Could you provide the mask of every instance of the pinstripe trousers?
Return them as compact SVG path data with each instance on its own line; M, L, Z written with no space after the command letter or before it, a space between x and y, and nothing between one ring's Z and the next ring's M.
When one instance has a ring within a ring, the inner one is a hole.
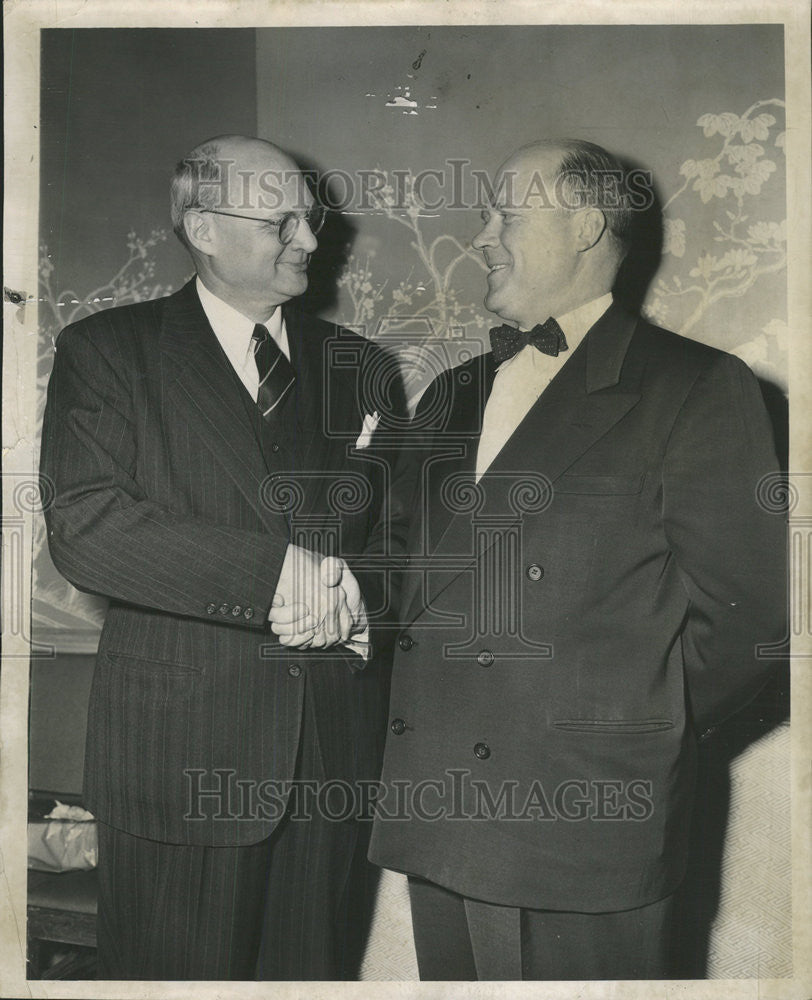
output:
M360 961L367 911L378 872L366 860L367 823L327 818L311 808L306 819L292 819L290 807L270 837L256 844L238 847L213 847L168 844L144 839L99 823L98 978L116 980L329 980L354 978ZM325 776L312 690L312 678L308 679L296 777L303 781L323 781Z

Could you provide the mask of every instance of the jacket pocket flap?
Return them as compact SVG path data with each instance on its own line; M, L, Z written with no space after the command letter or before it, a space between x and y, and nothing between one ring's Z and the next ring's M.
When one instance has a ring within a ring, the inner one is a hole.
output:
M553 727L560 730L582 733L605 734L639 734L666 731L674 728L673 721L665 719L613 720L569 719L553 720Z
M98 655L102 655L110 664L119 666L125 670L134 670L141 673L169 675L198 676L202 674L203 670L195 665L117 651L117 650L106 649Z

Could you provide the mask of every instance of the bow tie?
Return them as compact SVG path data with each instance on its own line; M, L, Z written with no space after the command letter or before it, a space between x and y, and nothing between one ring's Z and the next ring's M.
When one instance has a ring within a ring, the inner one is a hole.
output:
M562 351L566 351L568 347L564 334L556 320L550 316L543 324L538 324L528 332L503 324L490 330L491 347L496 365L500 364L512 357L526 345L531 344L541 352L551 356L557 356Z

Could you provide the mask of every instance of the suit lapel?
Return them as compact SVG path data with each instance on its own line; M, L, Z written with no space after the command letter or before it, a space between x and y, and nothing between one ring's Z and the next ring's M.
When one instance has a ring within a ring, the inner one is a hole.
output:
M495 370L492 353L488 352L476 358L469 364L454 372L451 390L453 402L449 421L434 438L429 473L431 523L424 526L424 551L431 551L444 535L454 517L453 505L441 499L442 483L447 483L453 478L464 489L474 484L477 451L486 401L492 387Z
M479 482L486 511L515 517L508 529L521 520L523 513L510 501L511 489L523 481L542 490L552 484L590 448L636 405L640 398L640 371L623 372L623 364L638 320L614 305L596 323L516 429ZM446 511L446 505L440 504L438 515L445 523L430 551L460 554L471 553L471 565L485 552L472 553L471 513L463 511L455 514ZM450 584L456 574L444 574L428 592L428 604ZM407 620L412 620L421 610L420 593L412 593L404 606L408 608ZM479 433L469 450L475 456ZM471 462L471 484L475 478ZM438 506L433 495L432 507Z
M296 431L297 474L303 497L299 512L305 516L313 514L337 514L334 488L352 476L370 474L363 466L364 452L353 453L353 447L361 430L363 414L361 374L363 351L359 351L364 342L342 332L339 327L316 320L295 308L286 306L284 313L292 364L297 374L292 403L286 407L284 418L293 418ZM343 532L349 528L350 519L344 519ZM354 359L347 362L347 353Z
M177 406L189 415L189 425L203 440L206 446L217 458L233 482L270 531L283 531L285 522L262 502L261 486L268 474L259 444L240 395L240 386L230 369L228 361L205 315L192 281L165 303L161 335L162 358L168 378L168 392Z
M590 330L567 363L558 373L522 421L483 477L482 482L487 488L493 478L507 472L537 471L553 483L640 400L639 384L620 386L621 370L637 321L613 305Z
M329 441L323 409L324 401L329 397L322 377L326 371L323 355L325 344L306 315L293 308L283 307L283 313L292 363L296 376L292 398L286 403L281 418L288 420L292 418L296 436L296 452L303 463L302 468L306 471L316 471L326 468L325 462ZM336 387L331 383L331 392Z
M419 495L427 498L416 515L419 520L418 544L420 553L429 554L436 551L454 524L470 526L470 514L455 514L452 505L444 494L443 485L454 481L457 485L456 493L460 496L475 493L475 463L485 406L493 383L495 368L492 354L487 352L449 373L449 383L445 390L449 397L442 423L424 444L423 454L428 456L421 469L423 480ZM411 573L406 579L401 607L408 609L405 620L414 620L424 603L419 578Z

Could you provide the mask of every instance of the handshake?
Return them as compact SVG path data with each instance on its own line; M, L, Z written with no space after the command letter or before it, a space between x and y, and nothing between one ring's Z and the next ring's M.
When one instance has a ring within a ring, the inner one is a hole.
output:
M322 557L300 546L289 544L285 556L268 618L273 631L279 638L280 645L298 648L324 648L340 643L365 643L365 637L358 634L366 632L368 625L365 605L356 579L342 557Z

